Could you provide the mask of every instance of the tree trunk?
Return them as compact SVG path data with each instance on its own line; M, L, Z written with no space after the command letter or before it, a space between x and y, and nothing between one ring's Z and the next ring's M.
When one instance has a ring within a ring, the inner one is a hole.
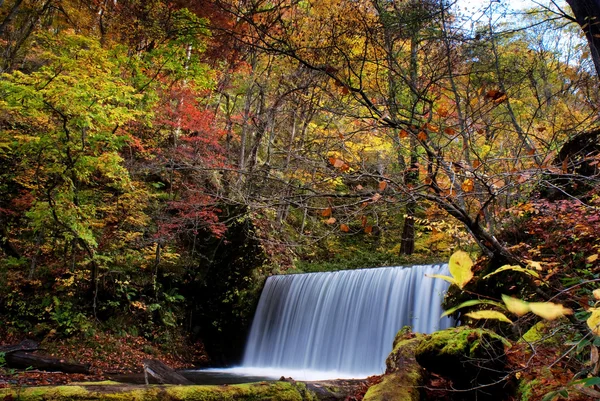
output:
M600 0L567 0L575 16L576 21L580 26L586 36L597 75L600 76Z
M90 374L90 366L76 363L70 363L61 359L45 356L35 355L31 353L22 351L16 351L14 352L7 353L5 357L7 365L12 368L16 368L25 369L29 367L32 367L36 369L48 371L60 371L66 373L75 373Z

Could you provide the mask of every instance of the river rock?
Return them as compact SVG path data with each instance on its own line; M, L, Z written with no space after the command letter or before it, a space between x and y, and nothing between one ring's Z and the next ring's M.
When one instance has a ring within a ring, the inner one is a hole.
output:
M417 362L415 358L415 350L423 339L425 335L412 333L409 328L405 327L395 337L393 350L386 360L386 374L382 377L382 381L375 385L371 386L365 395L364 401L418 401L420 398L420 386L422 386L424 378L424 370Z

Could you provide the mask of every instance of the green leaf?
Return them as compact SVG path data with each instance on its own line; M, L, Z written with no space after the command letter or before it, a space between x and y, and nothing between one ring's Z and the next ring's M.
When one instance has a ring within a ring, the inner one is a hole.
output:
M532 276L539 279L540 275L536 271L516 265L506 265L497 269L493 272L483 277L483 279L486 279L492 276L501 272L510 270L513 271L520 272L531 275Z
M471 300L463 302L459 305L449 309L444 312L441 316L442 317L447 316L462 308L468 307L470 306L479 305L483 304L492 305L505 309L504 305L500 303L494 301L486 300Z
M591 378L586 378L575 381L571 384L576 385L582 385L585 387L591 387L596 385L600 385L600 377L589 377Z
M462 289L473 277L472 267L473 263L467 252L461 251L457 251L450 257L449 264L449 269L450 273L455 280L458 287Z
M475 319L492 319L506 322L512 324L513 322L501 312L489 310L484 310L480 311L471 312L464 315Z
M424 275L427 277L433 278L437 278L442 279L458 286L459 285L458 283L453 277L449 276L434 274L432 275Z

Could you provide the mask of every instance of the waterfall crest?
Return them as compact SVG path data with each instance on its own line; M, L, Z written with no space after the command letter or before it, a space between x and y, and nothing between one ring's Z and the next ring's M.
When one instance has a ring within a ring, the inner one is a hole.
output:
M449 284L445 281L424 276L434 274L448 274L447 264L406 267L391 267L345 271L274 276L268 278L261 296L247 344L243 362L244 368L266 368L301 371L337 372L348 377L365 377L375 374L381 374L385 369L385 360L392 348L394 336L401 327L410 324L415 332L429 333L452 326L452 320L448 318L439 319L443 311L441 303Z

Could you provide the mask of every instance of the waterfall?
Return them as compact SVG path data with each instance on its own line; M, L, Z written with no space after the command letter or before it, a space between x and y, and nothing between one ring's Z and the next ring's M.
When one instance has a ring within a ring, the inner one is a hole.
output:
M443 311L441 303L448 286L446 281L424 276L434 274L448 274L447 264L430 266L391 267L345 271L274 276L268 278L262 293L246 347L242 368L271 369L278 378L284 371L305 372L331 372L320 376L343 377L365 377L375 374L381 374L385 369L385 359L391 350L394 337L398 330L408 324L417 332L428 333L452 326L451 318L439 319Z

